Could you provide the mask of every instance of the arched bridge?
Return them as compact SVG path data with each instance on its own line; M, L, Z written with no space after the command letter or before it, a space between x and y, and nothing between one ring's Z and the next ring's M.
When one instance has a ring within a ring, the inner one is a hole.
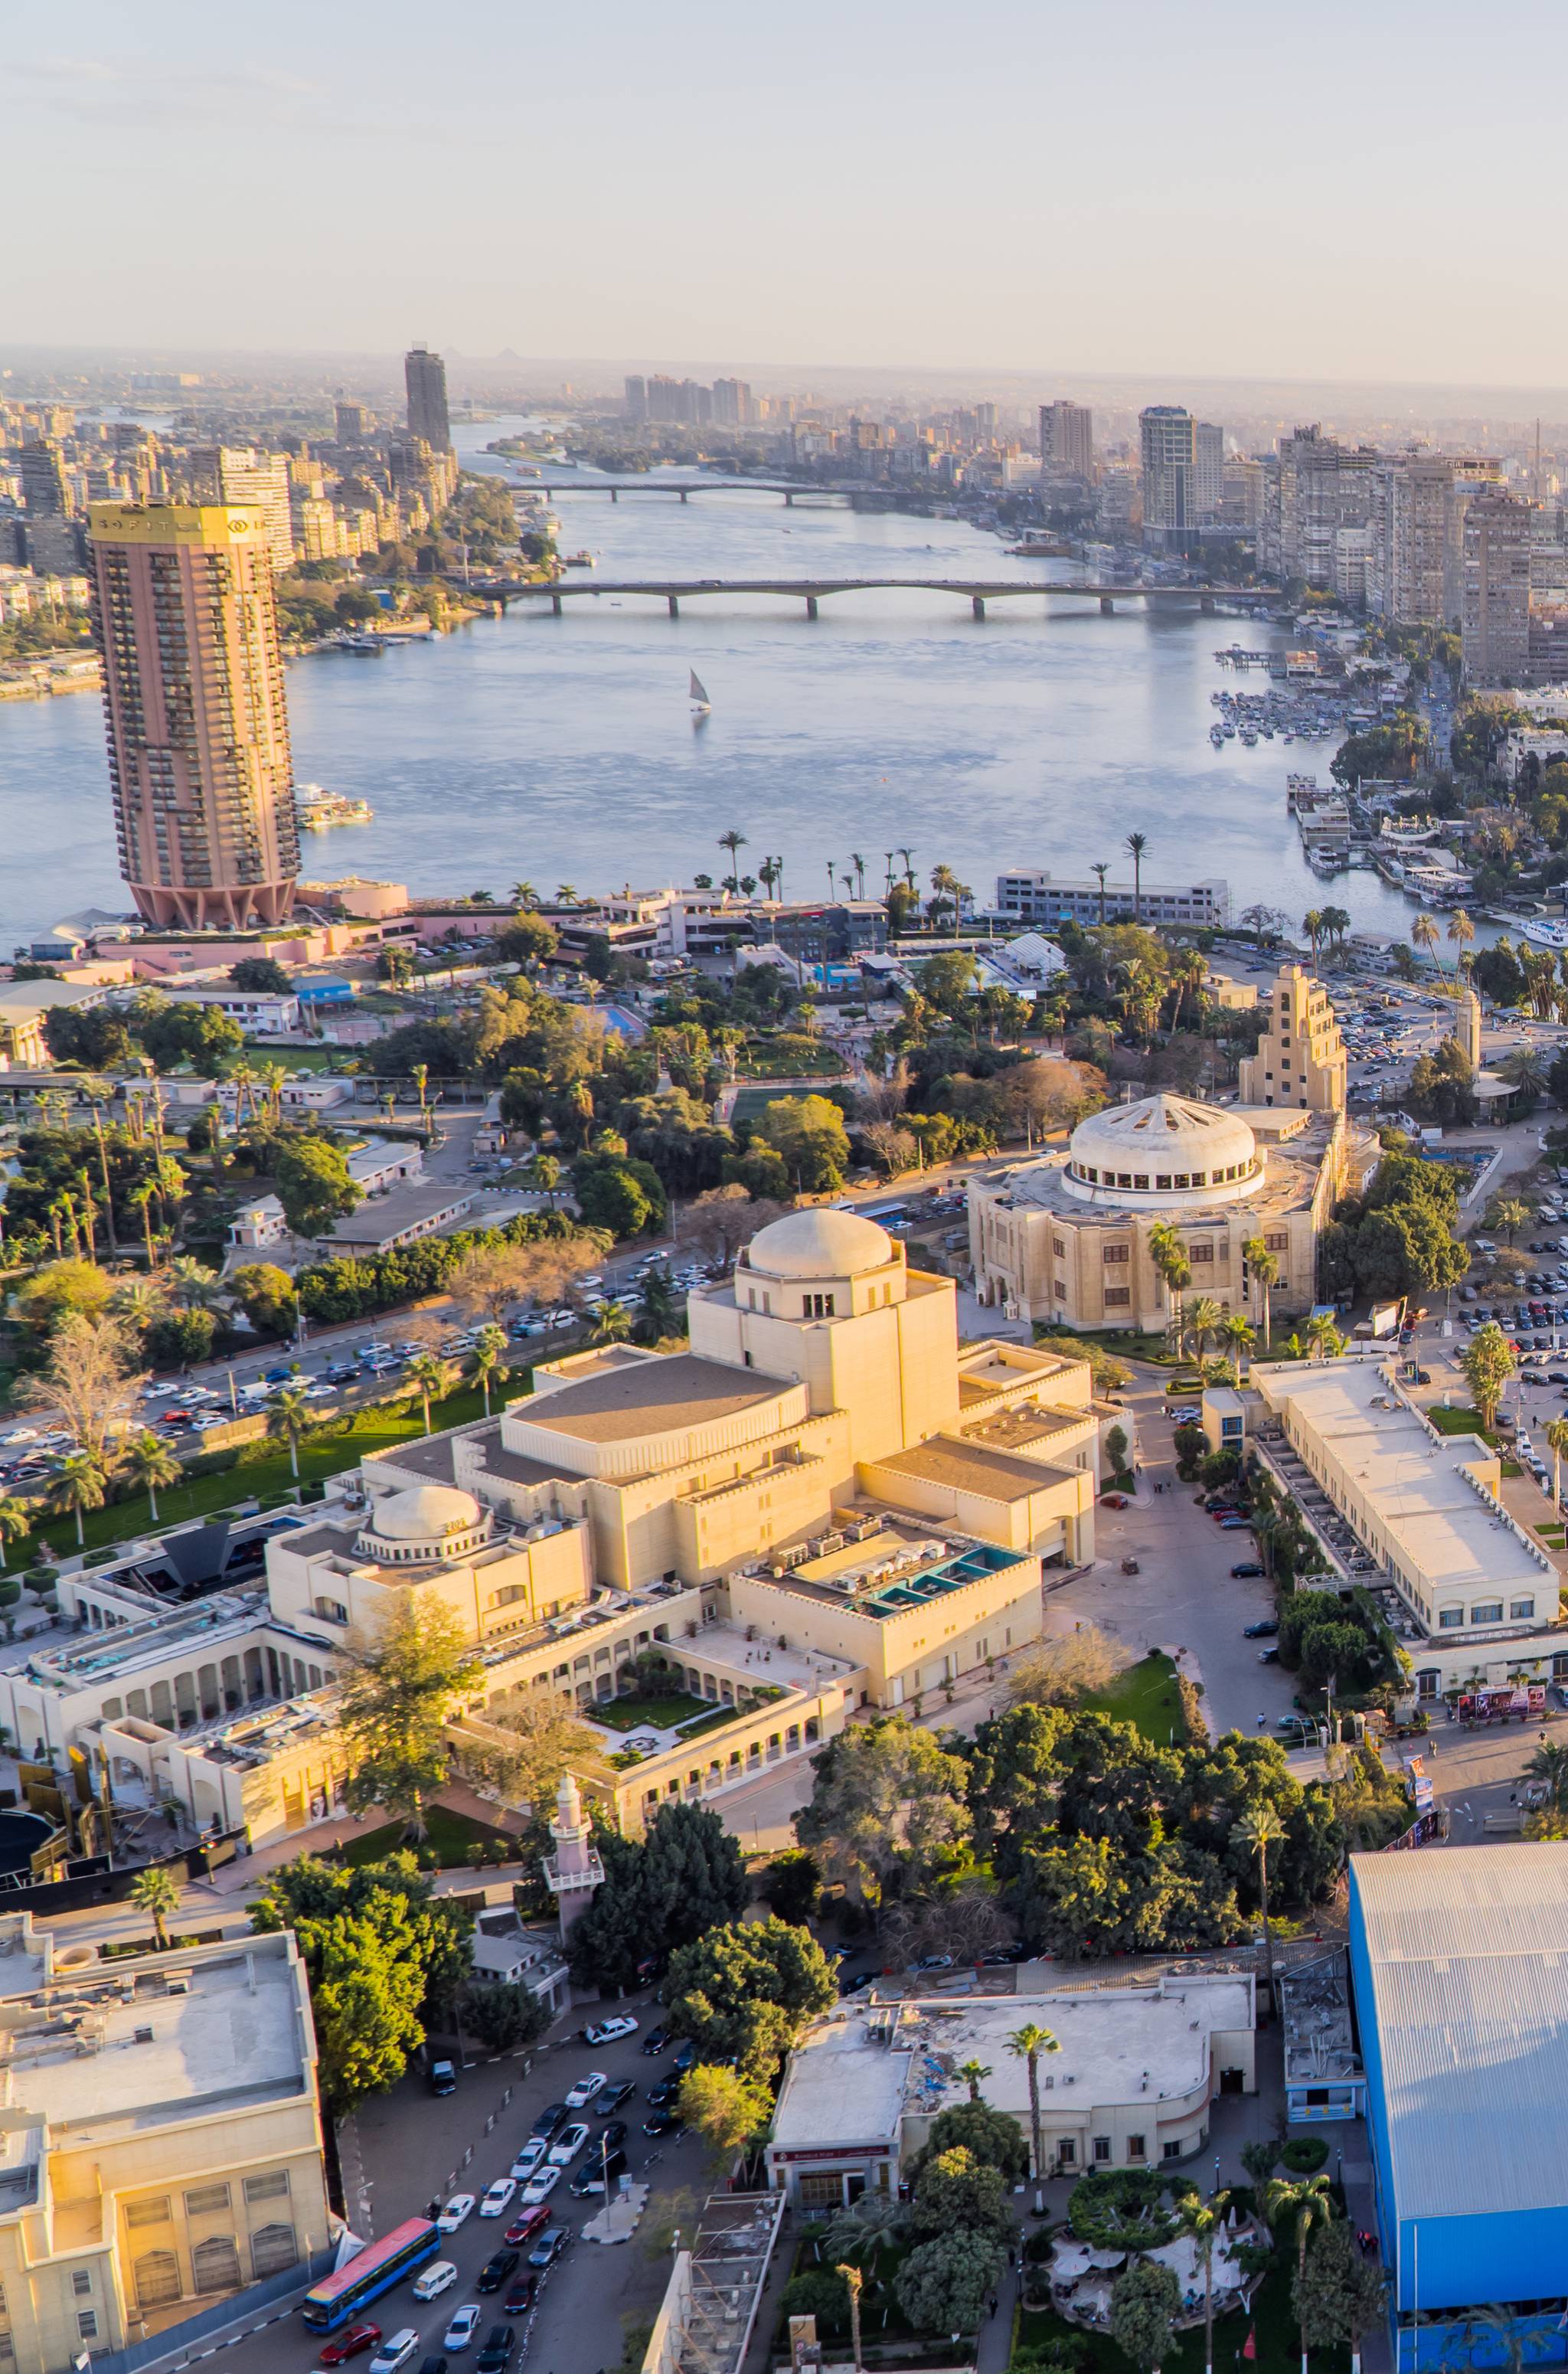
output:
M1195 605L1203 614L1212 614L1221 603L1254 605L1276 598L1272 588L1147 585L1140 583L1054 582L950 577L858 576L846 578L723 580L558 581L553 583L520 584L508 581L474 581L465 590L506 605L510 601L547 602L557 616L570 600L648 598L664 601L671 617L679 617L681 602L708 596L751 595L802 600L808 618L816 618L821 601L835 595L877 590L924 591L967 598L977 619L985 617L988 602L1025 598L1097 602L1102 612L1112 613L1118 603L1139 601L1164 607Z

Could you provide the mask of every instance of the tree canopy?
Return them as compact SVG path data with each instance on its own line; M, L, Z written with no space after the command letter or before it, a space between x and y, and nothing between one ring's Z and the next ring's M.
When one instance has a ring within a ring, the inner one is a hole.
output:
M577 1979L609 1989L630 1987L645 1962L661 1968L673 1954L717 1926L737 1920L750 1898L739 1846L711 1809L669 1803L658 1810L643 1839L626 1839L605 1830L597 1840L606 1875L591 1905L571 1927L566 1948Z
M808 1929L773 1917L763 1923L732 1922L712 1928L673 1955L665 1987L673 2028L693 2039L703 2061L733 2062L743 2074L759 2079L772 2075L808 2018L828 2009L837 1999L834 1969Z
M908 1891L922 1884L968 1833L971 1819L965 1803L966 1770L963 1758L946 1752L930 1733L895 1714L845 1729L812 1761L815 1778L812 1800L795 1817L796 1837L803 1847L816 1851L825 1874L847 1883L864 1901L880 1906L894 1884Z

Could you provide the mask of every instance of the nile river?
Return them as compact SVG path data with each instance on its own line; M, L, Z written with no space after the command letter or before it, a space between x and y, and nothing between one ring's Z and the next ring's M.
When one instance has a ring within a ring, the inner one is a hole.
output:
M307 874L389 876L422 892L650 887L728 870L717 836L731 828L746 836L741 870L780 856L786 896L820 896L859 852L869 889L882 883L887 851L908 845L922 883L941 862L986 897L1000 868L1028 864L1081 879L1098 858L1131 878L1120 844L1134 828L1147 834L1146 881L1226 877L1235 911L1260 900L1292 913L1332 900L1362 925L1406 934L1413 909L1366 871L1321 883L1304 864L1284 801L1288 769L1325 775L1332 744L1211 747L1211 693L1229 680L1212 658L1218 644L1266 640L1263 628L1228 618L1003 602L977 623L963 597L898 590L830 598L810 624L799 601L703 598L671 621L661 604L569 601L561 617L527 606L383 656L313 655L290 664L288 689L297 778L370 801L376 822L306 840ZM593 549L601 578L894 574L1043 578L1051 565L1009 559L1000 540L957 522L785 507L778 496L708 492L693 498L559 496L563 550ZM0 953L89 904L121 910L98 701L75 696L0 708ZM458 432L465 459L491 467L478 449L516 424L494 421ZM693 723L687 670L705 681L712 715Z

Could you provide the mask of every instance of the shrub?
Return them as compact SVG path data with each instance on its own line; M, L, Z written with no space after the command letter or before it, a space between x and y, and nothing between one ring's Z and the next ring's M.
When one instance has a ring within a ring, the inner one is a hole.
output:
M1153 2170L1129 2169L1088 2173L1074 2188L1069 2203L1069 2224L1074 2238L1099 2249L1134 2251L1161 2248L1174 2239L1179 2221L1163 2205L1167 2188L1164 2180Z
M1290 2140L1282 2147L1280 2157L1284 2168L1298 2175L1311 2175L1322 2168L1328 2157L1328 2145L1320 2136L1304 2136Z
M822 2333L838 2334L849 2331L849 2306L848 2287L840 2276L824 2268L797 2274L786 2286L780 2301L780 2313L785 2320L794 2315L814 2315Z

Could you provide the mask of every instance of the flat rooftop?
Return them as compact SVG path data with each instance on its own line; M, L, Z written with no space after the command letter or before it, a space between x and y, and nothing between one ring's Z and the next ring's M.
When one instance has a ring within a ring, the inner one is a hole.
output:
M1251 1377L1270 1408L1295 1423L1326 1465L1363 1494L1378 1525L1412 1570L1424 1577L1433 1600L1490 1587L1504 1593L1514 1586L1556 1590L1557 1572L1492 1506L1466 1471L1493 1455L1480 1436L1443 1437L1396 1394L1380 1361L1349 1357L1324 1364L1254 1365ZM1554 1604L1541 1612L1549 1621L1557 1616Z
M974 1440L975 1429L962 1439L940 1435L873 1463L877 1469L950 1487L998 1501L1017 1501L1070 1479L1078 1472Z
M353 1215L340 1220L318 1241L328 1244L380 1243L409 1228L465 1212L474 1200L475 1191L469 1186L403 1186L383 1197L366 1199Z
M858 2009L826 2016L808 2027L790 2054L769 2138L772 2151L802 2150L842 2143L893 2143L897 2135L912 2059L912 2047L891 2048L877 2036L887 2031L887 2014L875 2023Z
M1055 2033L1061 2048L1044 2066L1058 2090L1071 2077L1070 2102L1075 2116L1099 2106L1133 2101L1145 2091L1151 2103L1188 2094L1210 2076L1211 2033L1248 2031L1254 2025L1252 1986L1246 1977L1170 1976L1153 1990L1103 1989L1036 1996L1008 1995L907 2002L900 2009L896 2040L914 2049L910 2108L929 2115L967 2100L967 2086L955 2073L964 2061L978 2056L991 2068L984 2091L992 2107L1029 2122L1028 2063L1008 2049L1008 2038L1031 2020Z
M796 1390L790 1379L767 1379L688 1353L614 1368L511 1405L509 1415L531 1426L587 1440L617 1441L710 1423Z
M158 1971L88 1970L37 1994L0 2001L0 2058L8 2073L12 2107L45 2113L53 2128L69 2126L79 2142L173 2122L224 2101L238 2107L292 2097L306 2084L310 2060L303 1975L286 1933L161 1959ZM168 1980L185 1976L189 1992L170 1992Z
M1560 2208L1568 2198L1568 2120L1564 2120L1562 2040L1568 2019L1568 1844L1511 1842L1400 1855L1357 1854L1351 1859L1351 1930L1362 2033L1375 2027L1398 2218L1519 2215ZM1362 1938L1371 1983L1371 2004L1360 1993Z

